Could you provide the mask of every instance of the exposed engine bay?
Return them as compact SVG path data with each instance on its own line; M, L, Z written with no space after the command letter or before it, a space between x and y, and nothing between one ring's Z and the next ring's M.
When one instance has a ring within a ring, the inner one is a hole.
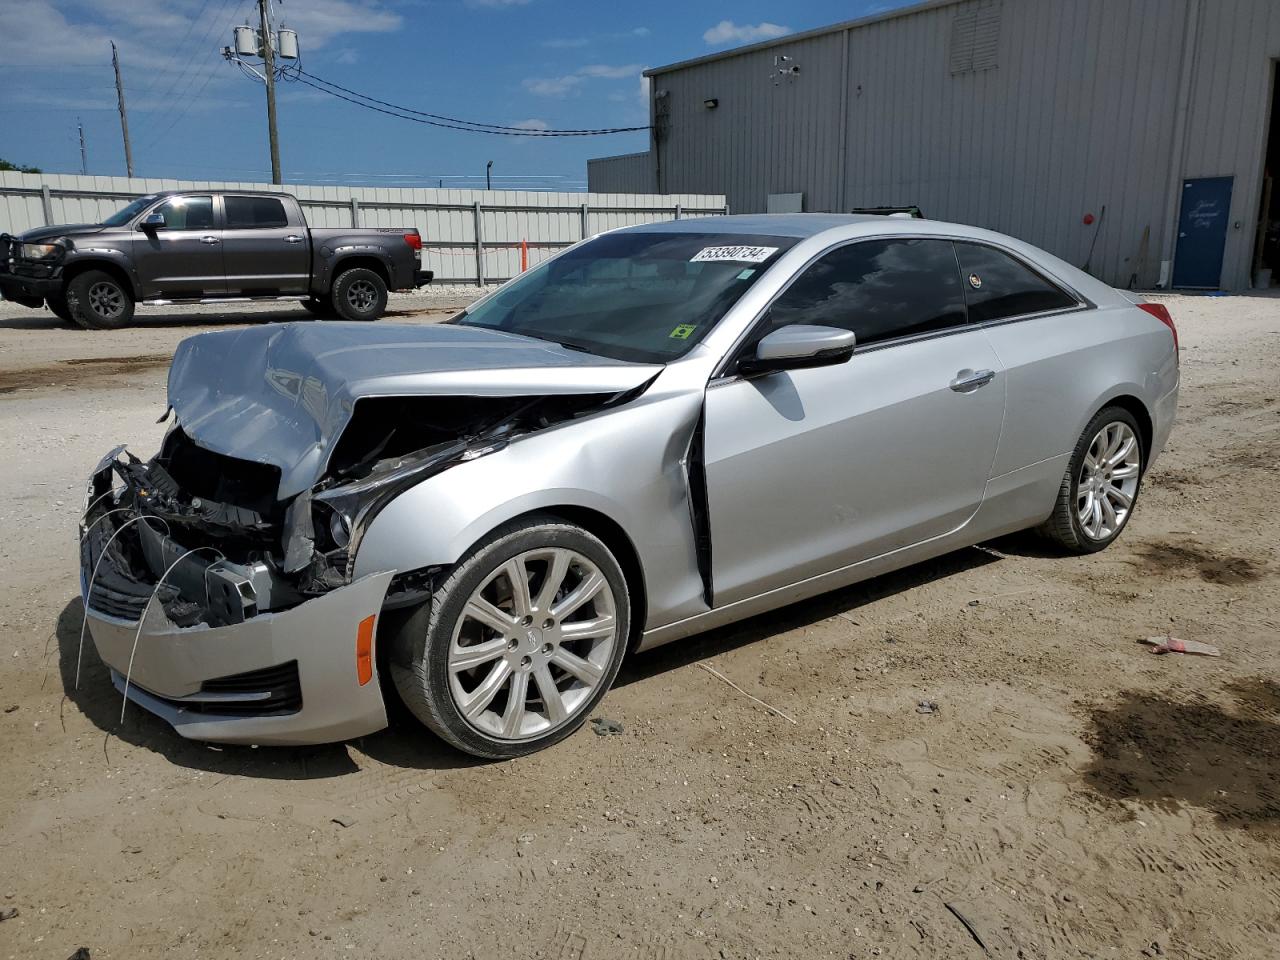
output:
M91 608L131 622L140 619L152 597L176 627L235 625L263 613L287 609L351 583L354 554L369 523L398 493L452 466L496 451L522 436L624 401L639 390L621 393L561 394L546 396L371 396L358 398L317 483L291 497L280 498L281 468L214 452L193 440L180 424L171 428L154 458L144 462L121 447L106 456L92 475L82 530L81 562ZM408 606L428 598L435 569L398 572L389 589L383 609Z

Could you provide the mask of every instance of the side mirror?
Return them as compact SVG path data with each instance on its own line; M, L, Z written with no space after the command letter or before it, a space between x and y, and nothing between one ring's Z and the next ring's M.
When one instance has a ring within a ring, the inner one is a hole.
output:
M825 326L795 324L781 327L768 334L758 342L754 356L743 359L738 366L740 372L751 373L839 364L848 360L852 355L856 342L856 335L850 330Z
M159 212L152 212L145 217L140 225L143 230L150 230L162 228L166 225L165 216Z

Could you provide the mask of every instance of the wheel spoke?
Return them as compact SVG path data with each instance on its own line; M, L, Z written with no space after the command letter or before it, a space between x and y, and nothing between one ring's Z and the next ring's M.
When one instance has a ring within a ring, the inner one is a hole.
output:
M468 602L464 609L464 615L469 617L501 633L505 634L514 628L518 622L516 618L499 609L477 592Z
M1105 495L1098 498L1098 503L1101 513L1104 529L1113 530L1117 527L1117 514L1109 498Z
M504 660L499 660L478 687L469 694L459 706L460 711L468 718L473 720L486 710L498 692L512 674L511 666Z
M561 647L554 652L551 657L551 662L559 666L587 685L592 686L598 683L603 676L604 669L587 660L576 655Z
M507 649L507 642L505 638L499 638L463 647L455 647L450 651L449 660L449 666L452 671L457 672L474 668L497 658L501 656Z
M1132 504L1132 497L1117 486L1111 486L1106 489L1105 493L1107 498L1113 500L1123 509L1128 510Z
M552 561L540 589L539 594L533 606L536 610L544 613L550 611L555 598L564 581L569 568L571 556L566 550L556 550L552 556Z
M536 685L541 696L547 713L547 717L553 726L562 722L567 718L568 713L561 694L554 681L546 664L541 664L535 668L533 675Z
M551 611L554 617L561 620L575 612L584 604L596 596L605 585L605 579L599 571L593 569L587 577L575 587L573 591L559 602Z
M507 737L518 737L525 714L525 710L529 679L529 673L522 671L517 671L512 677L508 698L502 721L503 735Z
M605 615L591 620L562 623L560 633L563 640L593 639L610 637L613 633L615 628L615 618L611 615Z
M1135 465L1131 467L1127 465L1115 468L1110 475L1113 481L1130 479L1138 476L1139 471L1139 467Z
M1136 438L1130 436L1125 438L1114 454L1107 461L1108 465L1114 467L1124 463L1132 452L1136 443ZM1125 435L1121 433L1122 438Z
M527 568L522 557L511 558L504 566L503 570L509 582L512 593L512 604L516 618L521 619L529 615L531 608L530 587Z

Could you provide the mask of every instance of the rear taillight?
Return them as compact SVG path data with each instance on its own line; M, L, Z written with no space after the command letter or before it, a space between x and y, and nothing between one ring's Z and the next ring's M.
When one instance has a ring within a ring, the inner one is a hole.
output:
M1178 333L1172 317L1167 308L1163 304L1155 303L1141 303L1138 307L1154 317L1169 328L1172 334L1176 353L1178 349Z
M422 241L419 233L415 231L411 233L403 234L405 242L414 250L419 252L422 248Z

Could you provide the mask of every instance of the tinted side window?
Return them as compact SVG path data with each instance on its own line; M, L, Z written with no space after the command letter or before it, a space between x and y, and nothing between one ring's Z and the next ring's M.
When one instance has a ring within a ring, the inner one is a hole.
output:
M228 196L223 199L227 229L234 229L283 227L289 224L283 203L279 199L267 197L242 197Z
M957 242L955 247L965 281L963 285L970 321L976 323L1033 313L1069 308L1077 304L1075 299L1022 263L998 250L977 244Z
M963 325L966 319L961 283L951 241L908 239L858 242L833 250L809 267L770 308L771 328L794 323L826 325L854 330L859 345Z
M161 213L165 218L164 230L198 229L211 229L214 225L212 200L212 196L190 196L186 197L174 197L162 205L157 212Z

